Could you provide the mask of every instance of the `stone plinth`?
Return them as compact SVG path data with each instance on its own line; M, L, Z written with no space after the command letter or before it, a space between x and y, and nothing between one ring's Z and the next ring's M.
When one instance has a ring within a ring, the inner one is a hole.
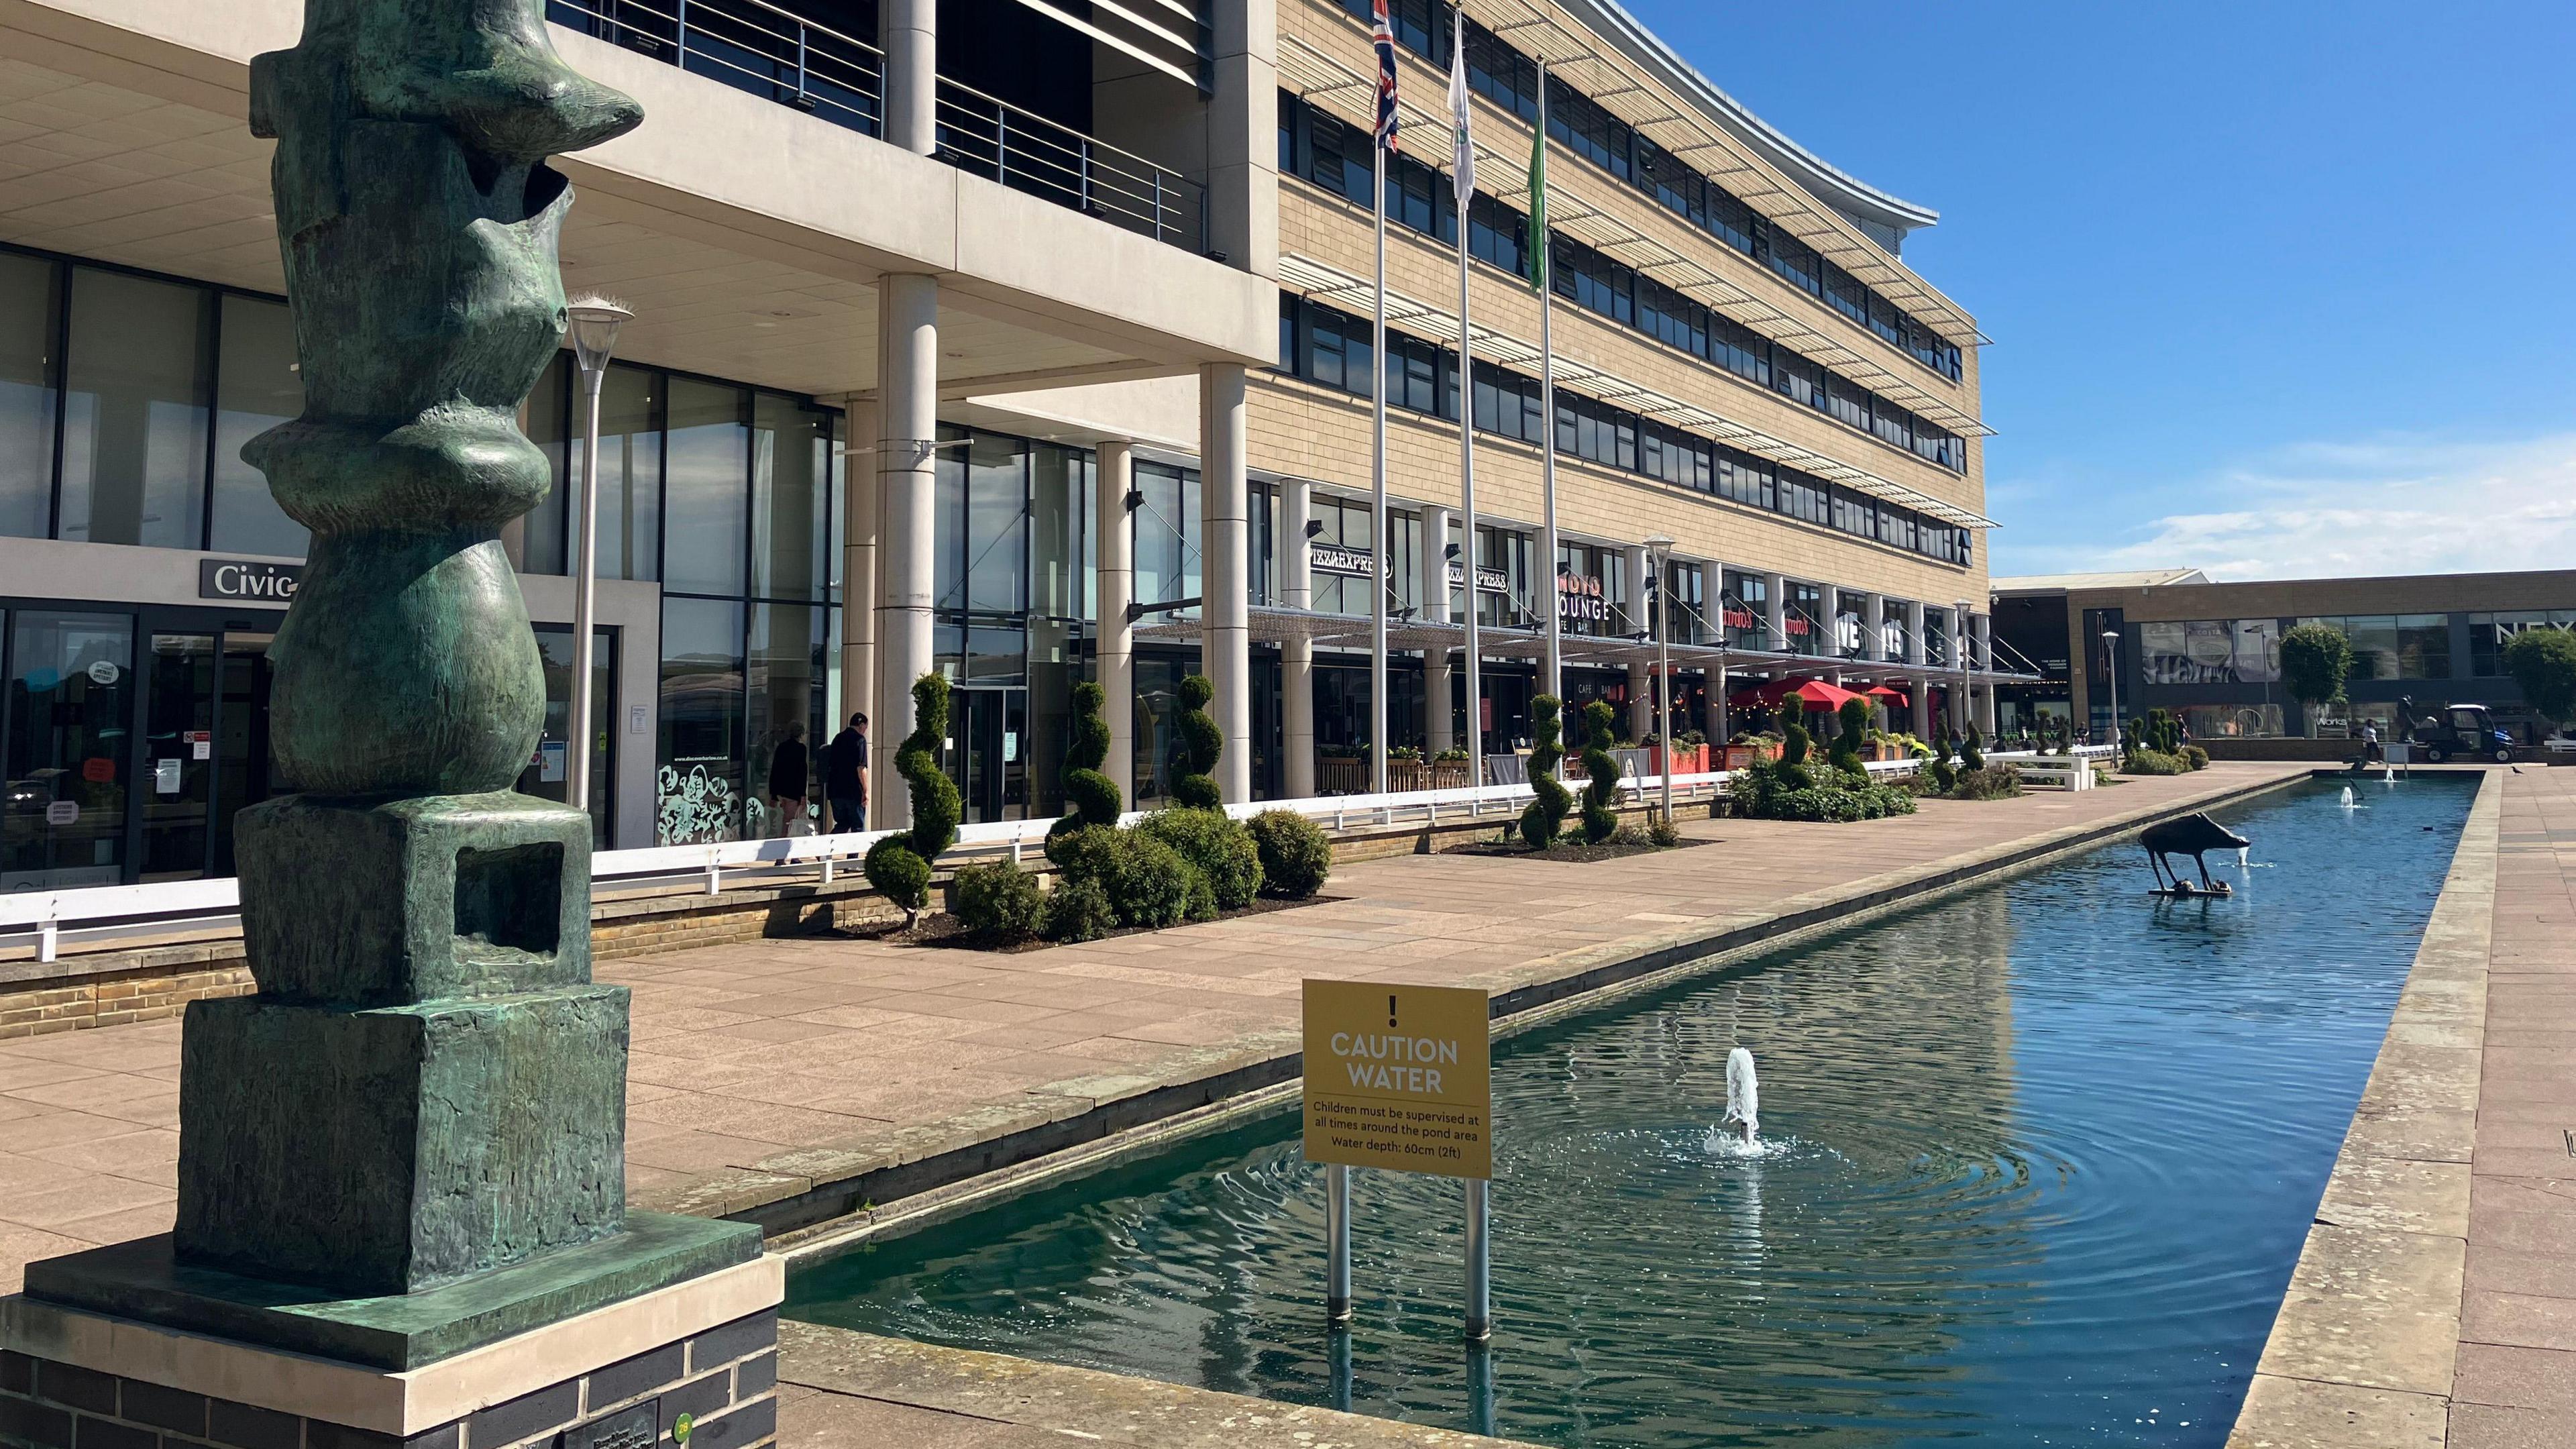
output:
M561 1449L680 1449L757 1449L775 1437L776 1307L783 1295L783 1267L777 1258L757 1258L405 1371L376 1369L19 1297L0 1299L0 1444L12 1449L75 1449L90 1444L142 1449L501 1449L560 1444Z

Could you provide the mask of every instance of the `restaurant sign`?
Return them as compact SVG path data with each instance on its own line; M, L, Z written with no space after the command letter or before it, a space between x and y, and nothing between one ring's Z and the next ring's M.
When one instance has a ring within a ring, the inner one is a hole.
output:
M1559 573L1557 580L1560 621L1568 623L1609 623L1613 613L1599 577Z
M1376 573L1376 563L1371 552L1331 543L1313 542L1309 544L1311 570L1331 575L1364 578L1371 577Z
M1503 570L1489 566L1479 565L1477 571L1477 587L1480 593L1493 593L1500 594L1508 592L1506 575ZM1452 560L1447 563L1446 581L1454 588L1464 583L1464 566L1460 561Z

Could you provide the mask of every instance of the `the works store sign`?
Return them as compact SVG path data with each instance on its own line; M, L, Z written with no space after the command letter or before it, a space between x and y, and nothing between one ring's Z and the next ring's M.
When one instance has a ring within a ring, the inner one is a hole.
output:
M201 599L289 604L295 596L302 570L302 565L211 559L200 561L199 585Z

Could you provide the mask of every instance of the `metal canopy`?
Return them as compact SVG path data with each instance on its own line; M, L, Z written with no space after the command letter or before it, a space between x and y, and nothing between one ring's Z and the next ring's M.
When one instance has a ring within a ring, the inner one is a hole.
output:
M1853 465L1778 438L1559 354L1553 361L1558 385L1790 467L1962 528L1991 529L1999 525L1976 512ZM1289 254L1279 258L1279 280L1304 294L1364 317L1374 309L1375 283L1304 256ZM1389 327L1401 326L1436 343L1455 347L1459 331L1455 313L1389 290L1386 300ZM1534 373L1542 361L1537 345L1479 325L1472 350L1481 359Z
M1713 671L1722 662L1733 673L1770 677L1841 672L1849 682L1885 679L1939 681L1959 675L1956 666L1845 659L1700 644L1672 643L1664 647L1673 666ZM1256 603L1248 606L1248 639L1273 644L1293 639L1366 650L1370 633L1370 617ZM1653 665L1658 651L1653 641L1630 636L1561 635L1562 658L1566 664L1590 667ZM1463 652L1466 631L1460 622L1389 619L1387 633L1389 651ZM1545 657L1544 630L1529 626L1482 625L1478 638L1484 656L1535 660ZM1204 629L1199 621L1171 620L1136 627L1135 639L1196 642ZM1989 682L2035 681L2039 676L1989 670L1970 670L1972 679Z

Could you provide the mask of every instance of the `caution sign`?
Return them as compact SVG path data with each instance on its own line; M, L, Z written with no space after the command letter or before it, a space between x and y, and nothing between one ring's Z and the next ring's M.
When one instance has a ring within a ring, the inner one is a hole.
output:
M1482 989L1313 980L1303 982L1305 1131L1304 1154L1308 1161L1481 1179L1491 1178L1489 1000Z

